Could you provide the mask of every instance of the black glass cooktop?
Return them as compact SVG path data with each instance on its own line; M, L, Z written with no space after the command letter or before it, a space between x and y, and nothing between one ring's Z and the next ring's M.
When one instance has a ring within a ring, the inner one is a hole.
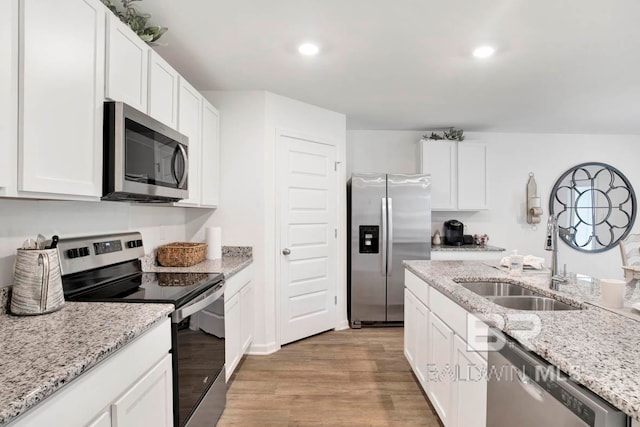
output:
M82 273L63 278L63 286L66 300L73 301L172 303L178 308L223 280L223 275L219 273L143 273L139 271L139 263L137 266L127 263Z

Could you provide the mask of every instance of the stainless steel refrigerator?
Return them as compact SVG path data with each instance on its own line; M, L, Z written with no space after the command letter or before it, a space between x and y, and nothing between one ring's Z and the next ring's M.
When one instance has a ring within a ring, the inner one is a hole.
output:
M431 243L431 189L430 175L374 174L353 174L348 185L348 217L350 233L348 253L348 311L351 328L359 328L363 323L383 322L387 323L402 322L404 318L404 275L403 260L421 260L430 259Z

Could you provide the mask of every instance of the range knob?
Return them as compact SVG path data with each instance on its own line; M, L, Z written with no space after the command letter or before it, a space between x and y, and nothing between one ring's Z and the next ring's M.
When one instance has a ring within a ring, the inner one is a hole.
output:
M127 241L126 245L128 249L129 248L135 248L136 246L136 241L134 240L130 240L132 241Z
M89 256L90 255L89 248L87 247L82 247L84 248L80 248L79 253L81 257Z
M79 255L79 251L77 248L73 248L66 251L67 257L73 259L73 258L77 258Z
M136 247L142 247L143 245L143 241L141 239L137 239L139 240L136 240Z

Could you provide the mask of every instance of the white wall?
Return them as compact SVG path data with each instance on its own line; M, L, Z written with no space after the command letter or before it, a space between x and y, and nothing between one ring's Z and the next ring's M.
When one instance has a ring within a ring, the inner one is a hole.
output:
M35 239L39 232L49 238L55 233L62 238L74 236L127 231L140 231L143 236L145 250L149 253L159 245L173 241L185 240L185 208L139 205L120 202L85 202L0 199L0 287L12 285L13 265L15 257L15 250L29 237Z
M469 133L466 139L483 141L489 145L488 162L489 210L474 212L432 212L432 234L446 220L454 218L466 224L466 234L489 234L491 244L507 248L508 253L517 248L521 253L542 256L549 260L549 253L544 251L545 226L550 192L555 182L565 170L580 163L594 161L607 163L619 169L630 180L636 191L640 191L640 169L637 161L640 157L640 136L494 133ZM381 172L380 155L368 156L367 141L373 140L378 146L385 140L399 149L387 152L389 168L395 168L401 164L407 165L407 170L394 172L416 172L417 168L410 168L411 160L417 158L418 154L416 143L425 132L403 131L349 131L347 135L349 157L348 162L356 172ZM617 248L598 254L586 254L572 249L564 243L559 243L559 265L566 263L568 270L600 277L622 278L621 257ZM526 224L525 210L526 188L529 172L533 172L538 185L538 191L543 201L544 214L542 223L536 227ZM632 232L640 233L640 221L636 221Z
M249 245L253 247L256 310L255 315L255 335L251 353L268 353L279 349L278 320L275 283L277 254L275 229L275 177L276 129L284 129L307 135L311 135L337 142L339 155L344 163L346 117L343 115L270 93L250 91L210 91L203 94L221 113L221 186L220 208L209 217L188 211L188 235L201 236L205 226L217 225L222 227L223 245ZM343 278L341 288L344 294L340 299L344 313L341 322L346 325L346 267L341 265ZM346 223L343 217L342 226L343 231Z
M353 173L375 173L379 172L394 173L413 173L418 170L417 142L423 134L422 132L376 131L364 130L360 131L347 131L347 153L348 157L347 168L348 177Z

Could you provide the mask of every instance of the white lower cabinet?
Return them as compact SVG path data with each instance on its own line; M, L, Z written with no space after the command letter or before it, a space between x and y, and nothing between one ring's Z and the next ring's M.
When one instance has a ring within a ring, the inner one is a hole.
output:
M224 310L225 328L225 359L226 381L228 382L242 357L248 350L253 340L253 314L254 308L252 272L252 266L248 266L226 281Z
M111 427L112 425L111 409L112 408L108 407L100 414L96 419L89 423L87 427Z
M478 352L468 350L466 342L456 335L453 344L453 365L456 369L457 374L451 408L452 425L463 427L484 427L486 423L487 388L486 376L487 362Z
M468 347L466 340L467 335L486 334L485 330L476 326L477 330L467 331L468 313L462 308L412 273L405 270L405 290L404 353L422 387L445 427L486 427L486 408L487 386L485 371L487 366L486 355Z
M173 427L172 368L170 351L171 345L171 326L170 319L166 319L67 385L8 425L12 427L29 427L36 426L59 427L114 427L141 426Z
M119 399L112 406L112 412L113 424L118 427L136 427L146 425L160 427L171 427L173 424L171 355L167 354L163 359L142 378L137 382Z
M451 420L453 389L453 340L454 336L453 331L434 314L430 313L429 319L428 340L428 348L427 357L431 368L428 373L426 393L444 425L447 426L451 425Z
M224 316L225 318L225 358L226 380L228 382L235 368L238 364L242 356L240 347L241 347L240 327L241 327L240 294L235 294L229 298L225 298Z

